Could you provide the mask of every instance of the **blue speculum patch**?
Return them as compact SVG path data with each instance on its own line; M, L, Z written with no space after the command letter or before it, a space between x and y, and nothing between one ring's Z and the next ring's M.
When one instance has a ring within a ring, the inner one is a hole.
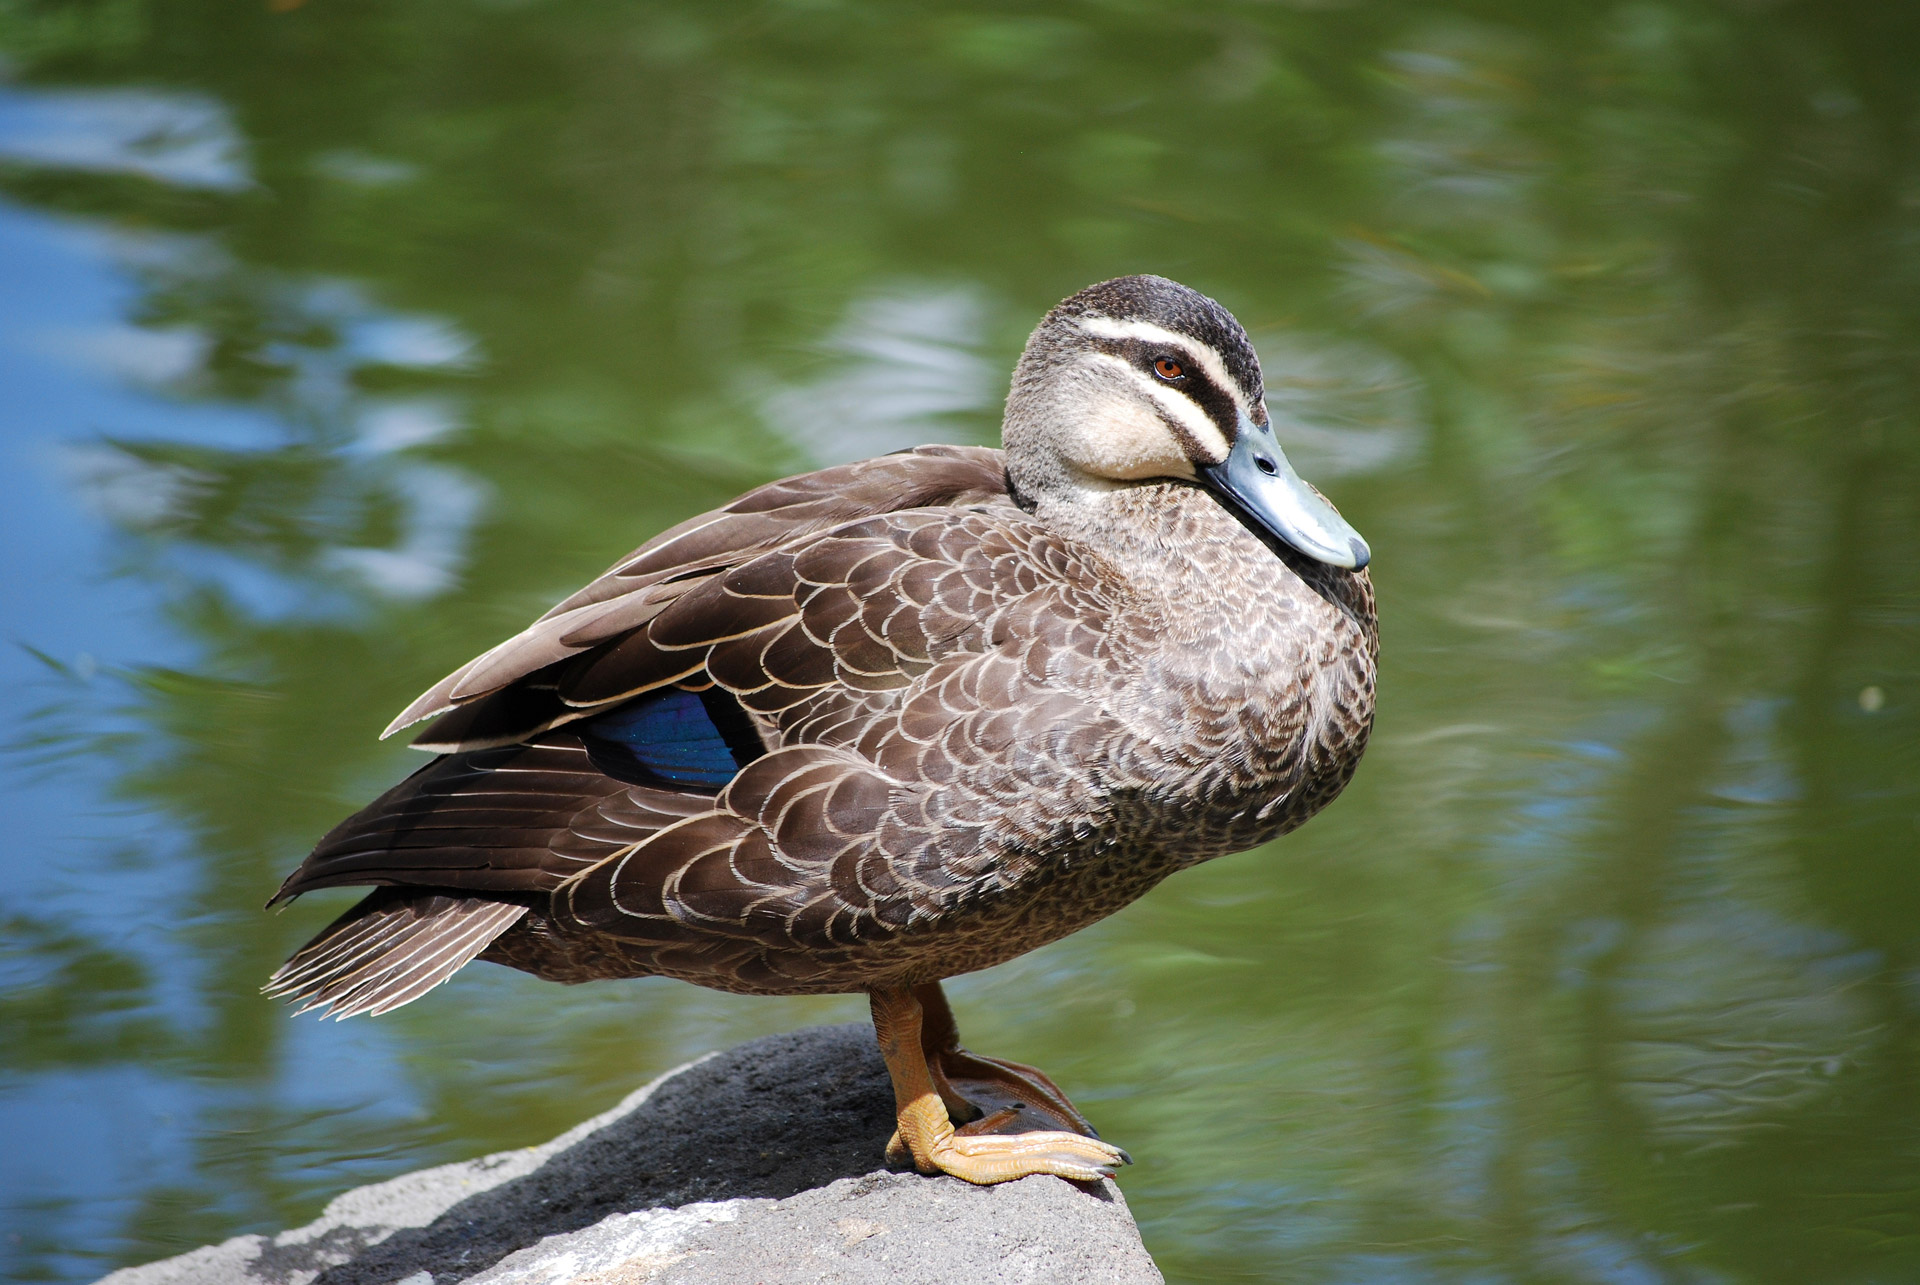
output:
M595 765L616 778L643 783L663 783L716 791L725 786L743 766L764 751L752 743L752 731L731 695L716 688L701 692L670 688L654 692L577 725Z

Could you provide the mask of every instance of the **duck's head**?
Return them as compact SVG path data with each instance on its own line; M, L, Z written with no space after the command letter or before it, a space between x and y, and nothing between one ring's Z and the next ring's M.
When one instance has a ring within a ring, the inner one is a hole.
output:
M1212 491L1246 520L1311 559L1342 568L1364 568L1371 557L1365 540L1290 466L1273 433L1257 358L1241 324L1217 302L1169 279L1144 275L1118 278L1083 289L1054 308L1031 335L1013 378L1004 425L1008 472L1016 497L1024 503L1092 501L1116 489L1171 479L1193 482Z

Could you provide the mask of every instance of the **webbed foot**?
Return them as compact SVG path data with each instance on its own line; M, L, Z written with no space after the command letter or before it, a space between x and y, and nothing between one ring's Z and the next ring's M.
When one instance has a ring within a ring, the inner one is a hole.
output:
M895 1086L898 1128L888 1147L888 1159L900 1164L909 1159L924 1173L945 1172L974 1183L991 1184L1042 1172L1080 1181L1111 1177L1117 1165L1131 1162L1125 1152L1098 1139L1091 1126L1051 1080L1033 1067L969 1053L959 1045L957 1028L938 983L874 993L872 999L876 1031ZM954 1118L969 1121L956 1130Z

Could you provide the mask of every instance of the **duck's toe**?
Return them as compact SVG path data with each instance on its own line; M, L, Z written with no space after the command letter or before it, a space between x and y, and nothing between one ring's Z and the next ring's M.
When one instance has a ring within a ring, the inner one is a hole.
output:
M932 1148L931 1160L940 1171L976 1184L988 1185L1042 1173L1078 1181L1091 1181L1112 1176L1119 1165L1130 1163L1125 1152L1102 1141L1070 1132L1052 1130L1013 1134L957 1134Z

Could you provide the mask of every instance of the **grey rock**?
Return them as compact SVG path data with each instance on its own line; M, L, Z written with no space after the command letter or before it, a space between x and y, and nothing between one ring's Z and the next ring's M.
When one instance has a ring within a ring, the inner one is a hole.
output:
M676 1068L548 1144L412 1173L338 1196L314 1223L270 1237L250 1235L107 1276L99 1285L642 1285L1001 1281L1121 1284L1161 1281L1114 1183L1074 1184L1042 1175L989 1188L875 1168L892 1123L892 1094L868 1027L850 1024L770 1037Z

